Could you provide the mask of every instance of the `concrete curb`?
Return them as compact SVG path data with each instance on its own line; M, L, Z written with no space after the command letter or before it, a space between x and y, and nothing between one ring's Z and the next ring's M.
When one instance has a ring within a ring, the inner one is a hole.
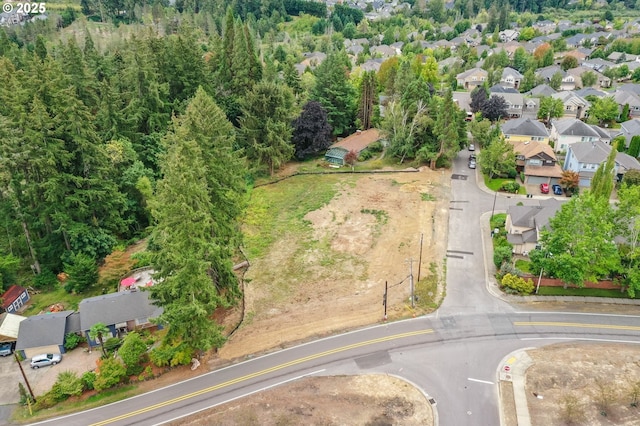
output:
M517 422L517 426L531 426L531 420L529 412L526 391L526 370L534 363L526 351L532 348L522 348L508 354L502 359L496 372L499 382L503 381L512 382ZM500 403L500 413L501 425L504 420L503 404Z

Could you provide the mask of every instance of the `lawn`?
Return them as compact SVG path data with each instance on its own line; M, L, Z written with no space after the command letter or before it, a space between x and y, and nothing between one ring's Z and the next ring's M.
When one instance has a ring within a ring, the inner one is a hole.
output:
M493 191L499 191L504 183L515 182L515 179L503 178L499 178L489 179L488 175L483 174L484 182L487 187L488 188ZM518 194L526 195L526 189L524 185L520 185L519 189Z
M562 287L540 287L539 290L538 295L568 296L598 297L615 298L629 298L627 293L614 289L581 288L569 288L565 289Z
M519 270L525 273L530 273L530 270L531 262L526 260L521 259L517 259L515 263L515 267Z

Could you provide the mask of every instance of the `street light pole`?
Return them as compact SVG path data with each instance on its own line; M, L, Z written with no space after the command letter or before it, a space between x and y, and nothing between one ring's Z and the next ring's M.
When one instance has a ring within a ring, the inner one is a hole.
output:
M541 267L541 269L538 280L535 292L535 294L538 294L538 292L540 285L543 272L543 267Z
M494 193L494 197L492 211L490 218L490 224L492 219L494 214L496 202L497 196L497 192L499 191L495 191Z

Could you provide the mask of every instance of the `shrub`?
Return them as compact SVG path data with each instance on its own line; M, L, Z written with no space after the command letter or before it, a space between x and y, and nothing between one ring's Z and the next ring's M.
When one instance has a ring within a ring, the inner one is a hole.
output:
M521 171L520 174L520 178L523 183L525 182L525 175L523 171Z
M32 280L33 287L37 289L42 289L47 288L53 286L57 283L57 278L55 274L47 268L43 268L40 274L34 276Z
M59 373L57 379L49 393L51 393L55 401L58 402L66 400L71 396L76 396L81 394L83 390L83 383L76 373L71 371L64 371Z
M97 376L95 372L91 371L87 371L89 372L85 372L81 377L81 380L85 389L88 390L93 390L94 388L94 384L96 380Z
M516 193L518 192L520 188L520 184L514 181L515 182L506 182L501 186L501 190L507 192L512 193Z
M117 359L110 358L102 361L102 362L99 368L99 372L95 381L94 382L94 386L95 390L100 391L110 388L119 384L126 375L126 370L124 365Z
M55 406L57 402L54 397L54 395L50 392L45 393L45 394L38 397L37 400L33 406L33 409L37 411L46 409Z
M503 263L507 262L511 262L512 256L512 247L505 245L501 245L494 248L494 254L493 258L496 268L500 268Z
M513 274L508 273L504 275L501 281L502 286L516 291L522 294L531 294L534 289L534 282L530 279L526 280Z
M159 347L153 349L150 354L151 361L158 367L184 365L186 365L190 363L193 356L193 350L184 343L180 343L172 346L163 344Z
M81 336L75 333L69 333L65 336L64 343L64 348L68 351L69 351L75 348L81 343L85 341L84 337Z
M368 149L365 149L361 151L358 157L358 161L365 161L375 156L375 153Z
M116 337L112 337L107 339L104 343L104 348L107 353L108 354L112 353L122 345L122 341L120 338Z
M22 405L27 405L28 401L31 403L35 402L29 393L27 393L25 386L21 383L23 382L18 382L20 400L19 398L19 404Z
M375 153L378 153L383 151L384 147L381 141L376 141L369 145L366 149Z
M149 251L141 251L143 252L138 252L131 255L130 258L136 262L134 264L135 268L139 268L151 265L152 258L153 254Z
M127 371L127 375L137 375L141 373L144 367L140 363L147 350L147 346L146 344L138 333L132 332L125 337L122 345L119 351L119 354L126 366Z
M138 380L140 381L144 381L150 379L151 379L154 377L153 370L151 366L147 366L142 373L138 376Z

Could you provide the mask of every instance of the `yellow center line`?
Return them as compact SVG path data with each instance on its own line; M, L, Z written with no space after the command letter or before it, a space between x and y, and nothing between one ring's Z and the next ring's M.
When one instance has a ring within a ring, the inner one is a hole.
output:
M361 342L326 351L301 358L237 378L197 391L169 400L159 403L128 413L99 422L95 423L89 426L101 426L138 415L179 402L241 382L292 366L330 355L361 347L392 340L426 334L433 333L433 329L427 329L388 336Z
M538 326L561 327L567 327L590 328L614 329L623 330L627 330L640 331L640 326L611 325L605 324L594 324L580 323L558 322L514 322L513 324L516 326Z

